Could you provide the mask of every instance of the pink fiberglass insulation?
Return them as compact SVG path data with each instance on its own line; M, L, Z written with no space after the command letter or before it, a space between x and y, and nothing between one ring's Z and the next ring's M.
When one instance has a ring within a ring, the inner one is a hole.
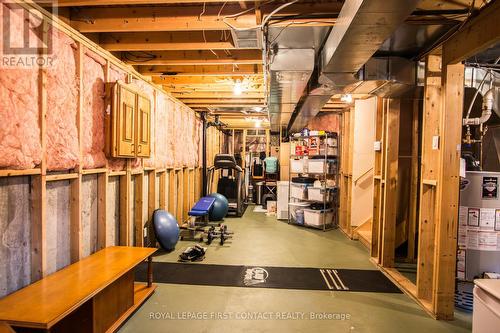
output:
M188 120L186 124L187 128L187 138L189 142L189 152L187 162L187 166L192 167L196 166L197 158L197 149L196 145L197 139L195 131L196 127L196 119L195 115L193 111L186 107L187 115Z
M109 79L108 77L109 82L115 82L119 80L124 81L126 80L127 74L126 72L114 66L110 66L109 75Z
M53 34L54 59L51 67L48 68L47 82L47 92L48 94L46 123L47 127L47 170L61 170L74 168L78 165L79 159L79 153L78 132L76 122L78 96L77 81L76 77L75 44L73 40L63 33L57 30Z
M38 67L22 67L0 67L0 124L0 168L19 169L32 168L41 163L41 154L38 101ZM11 21L9 27L12 36L23 36L23 20L21 11L10 11ZM0 38L0 50L3 50L3 38ZM7 8L0 5L0 15L4 17L1 11ZM30 40L34 39L32 31L30 31Z
M166 131L167 135L166 136L167 141L166 144L167 148L166 152L167 160L167 165L170 167L174 166L175 156L175 147L177 143L177 139L175 136L174 130L175 108L176 103L168 96L166 106L167 106L166 119L166 123L162 124L158 124L160 130Z
M309 122L307 128L310 130L323 130L333 132L338 132L340 127L339 126L339 116L333 113L323 112L325 113L320 113Z
M82 128L82 140L83 168L98 168L106 165L106 158L104 152L105 136L104 122L105 104L105 100L104 70L105 60L88 50L84 56L83 77L83 90L84 94L83 99Z
M41 162L41 152L38 103L38 69L15 69L6 68L0 70L0 124L0 157L0 168L23 169L33 168Z
M182 112L179 103L174 103L174 110L172 122L173 122L173 146L174 154L173 152L174 163L174 167L179 167L183 165L183 160L182 151L185 146L185 142L182 137Z
M168 109L168 101L163 93L157 95L156 105L155 118L153 118L155 123L155 136L154 140L156 145L155 156L155 166L158 168L165 168L168 164L168 152L167 137L168 133L166 129L168 123L167 118L169 110Z

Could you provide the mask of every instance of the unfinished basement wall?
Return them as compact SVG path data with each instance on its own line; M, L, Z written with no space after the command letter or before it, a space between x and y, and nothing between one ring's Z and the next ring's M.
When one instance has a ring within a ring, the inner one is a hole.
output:
M119 245L142 246L142 233L152 211L160 207L160 194L168 192L168 182L148 182L147 174L178 172L180 189L174 189L169 198L194 191L194 175L199 173L201 158L201 122L192 110L162 90L143 79L139 74L54 18L58 22L52 26L53 64L49 67L0 67L0 297L12 292L46 275L56 271L107 246ZM107 157L104 151L106 106L105 84L119 80L126 81L130 79L133 85L150 98L152 105L152 153L150 158L125 160ZM0 6L0 21L6 10L10 12L11 40L22 40L26 7L14 10L3 2ZM124 228L128 229L128 238L120 240ZM36 40L35 32L29 30L30 39ZM189 206L184 203L180 208L184 210ZM27 7L36 5L23 3ZM142 178L142 192L139 184Z

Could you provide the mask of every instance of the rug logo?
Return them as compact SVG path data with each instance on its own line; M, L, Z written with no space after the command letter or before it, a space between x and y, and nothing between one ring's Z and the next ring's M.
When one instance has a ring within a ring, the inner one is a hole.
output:
M2 47L1 62L0 67L47 67L52 65L53 59L51 56L53 51L53 35L54 31L48 17L44 15L41 11L31 7L20 4L16 1L2 0L0 4L1 8L2 22ZM46 11L53 16L55 16L53 4L54 0L37 1L37 3Z
M269 274L264 268L258 267L254 267L252 268L247 268L245 274L244 278L244 282L245 286L253 286L253 285L265 283L269 275Z

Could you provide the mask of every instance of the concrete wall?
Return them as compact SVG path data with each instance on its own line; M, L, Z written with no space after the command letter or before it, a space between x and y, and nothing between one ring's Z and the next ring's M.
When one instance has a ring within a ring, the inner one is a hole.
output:
M352 190L351 213L351 222L352 226L358 226L372 217L373 195L373 179L374 153L373 145L375 138L375 125L377 101L375 97L365 100L356 100L354 110L354 128L353 132L354 136L353 147L353 164L352 177L353 181Z
M119 207L120 209L119 200L119 177L109 177L108 183L107 194L107 216L106 218L107 222L106 227L107 225L106 235L110 245L119 245Z
M82 224L83 258L97 251L98 213L98 204L97 200L98 188L97 175L88 175L82 177L82 196L83 198L82 203L81 222Z
M47 260L47 273L49 274L61 269L70 264L70 193L70 181L54 181L47 183L46 198L47 201L46 214Z
M30 223L31 219L30 215L30 188L29 177L10 177L6 178L0 178L0 298L30 283L31 279L31 234Z

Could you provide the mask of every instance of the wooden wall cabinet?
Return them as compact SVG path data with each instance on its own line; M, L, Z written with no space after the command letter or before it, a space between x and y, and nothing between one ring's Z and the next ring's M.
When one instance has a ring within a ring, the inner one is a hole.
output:
M137 91L131 86L119 81L111 85L109 90L111 99L110 104L111 108L107 123L108 132L107 137L107 152L111 157L122 158L150 157L151 151L151 102L148 97Z

